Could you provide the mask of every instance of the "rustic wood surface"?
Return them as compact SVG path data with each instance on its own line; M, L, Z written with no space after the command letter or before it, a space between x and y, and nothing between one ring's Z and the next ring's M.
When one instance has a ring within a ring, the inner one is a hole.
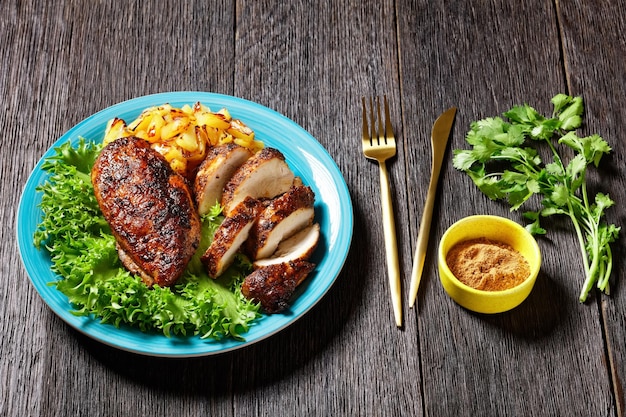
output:
M0 95L2 99L0 161L1 270L0 291L0 415L67 416L207 415L244 416L302 415L461 416L623 416L626 408L626 302L624 237L615 246L614 282L610 296L596 294L585 305L577 302L583 272L575 236L564 221L555 221L547 237L538 239L545 262L531 297L511 312L490 316L469 313L449 299L439 283L434 258L437 242L447 227L462 216L480 213L500 214L522 222L521 215L479 193L470 180L452 167L450 149L443 166L424 277L415 309L408 309L409 274L430 170L429 132L436 116L451 105L459 108L449 148L463 148L470 121L501 113L516 104L528 103L547 113L552 95L562 92L585 97L585 133L601 133L615 151L590 178L616 201L607 218L621 226L626 218L626 105L626 40L626 15L620 2L605 0L470 1L257 1L61 1L11 0L0 3ZM173 90L198 90L228 94L252 100L286 115L315 136L337 162L351 193L355 218L353 242L345 266L334 286L312 311L281 333L245 349L210 357L177 360L138 356L105 346L68 327L39 298L20 261L15 238L15 216L23 186L41 155L68 129L96 111L137 96ZM398 156L389 163L405 296L404 329L394 327L383 250L377 166L363 157L359 146L361 96L385 94L390 99L393 122L399 142Z

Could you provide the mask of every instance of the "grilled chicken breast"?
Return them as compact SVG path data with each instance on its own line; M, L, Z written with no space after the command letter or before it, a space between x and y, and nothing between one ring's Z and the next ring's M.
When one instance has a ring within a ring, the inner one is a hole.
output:
M285 240L281 241L272 257L260 259L253 262L253 267L256 269L273 264L289 262L289 261L308 260L312 255L318 244L320 235L320 227L318 223L309 226Z
M204 160L201 164L195 178L194 187L194 192L198 210L200 215L206 214L216 203L221 203L224 186L238 168L254 154L248 149L237 145L233 143L223 145L219 145L211 149Z
M225 269L232 264L236 254L248 237L249 231L256 220L262 208L259 201L248 196L245 200L238 204L236 208L231 212L230 216L226 217L216 231L212 243L200 259L206 267L209 276L215 278L222 274Z
M134 137L116 139L105 147L97 159L91 173L96 198L117 242L121 261L132 272L139 274L147 285L170 286L178 280L198 246L200 239L200 220L185 179L173 171L163 156L151 148L147 141Z
M277 313L286 309L289 305L289 301L298 285L305 279L310 272L314 269L315 265L306 261L294 261L268 265L254 271L244 279L242 286L242 292L245 297L260 303L262 308L268 313Z
M285 161L284 155L279 151L273 148L264 148L244 163L234 174L224 187L224 191L221 203L224 208L223 212L226 216L242 201L248 196L258 199L266 199L273 198L289 190L293 184L295 176Z
M254 260L264 259L273 255L281 241L285 240L313 223L314 215L314 194L311 188L307 186L294 186L289 191L274 199L263 211L250 232L250 236L246 244L246 253Z

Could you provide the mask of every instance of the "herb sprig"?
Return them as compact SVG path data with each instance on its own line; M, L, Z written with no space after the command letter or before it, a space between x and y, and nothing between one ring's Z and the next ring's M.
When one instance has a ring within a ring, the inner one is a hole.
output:
M608 194L597 193L592 200L588 194L586 179L587 169L591 164L597 168L603 155L610 153L611 149L607 142L597 134L580 138L574 131L582 125L583 98L559 94L551 99L554 109L552 117L546 117L527 104L515 107L502 114L508 121L500 117L492 117L473 122L466 137L467 142L473 147L469 150L454 150L453 167L467 173L480 190L492 200L507 200L513 210L517 210L531 197L536 194L542 196L541 209L524 212L525 217L532 221L526 228L533 234L545 234L546 230L540 225L540 218L560 214L570 217L580 245L586 279L579 295L580 302L585 302L594 285L605 293L609 294L609 281L614 259L609 245L617 239L620 228L603 220L606 210L614 204ZM545 164L537 150L540 144L547 145L553 160ZM574 155L567 163L562 156L562 145L574 150Z

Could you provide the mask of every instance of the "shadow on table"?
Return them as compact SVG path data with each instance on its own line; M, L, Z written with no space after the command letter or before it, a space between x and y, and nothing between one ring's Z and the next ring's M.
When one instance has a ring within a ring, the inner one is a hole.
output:
M550 228L547 236L537 236L544 260L534 288L526 300L510 311L493 315L470 313L497 328L516 337L530 341L550 336L565 321L573 319L574 309L587 307L592 311L583 313L593 315L594 306L601 293L594 288L591 292L584 306L579 303L578 296L584 280L584 272L582 268L582 260L578 254L565 256L561 253L563 246L563 238L574 242L573 230L570 220L564 216L552 216L550 220ZM611 287L612 292L618 289L615 278L621 269L622 260L626 250L621 243L622 238L617 242L612 244L614 265ZM572 265L564 264L572 260L576 263Z
M588 316L593 316L597 297L602 295L594 288L590 293L588 299L584 305L580 303L578 297L583 281L583 276L578 280L572 280L572 276L564 276L563 264L551 262L555 265L542 267L534 287L528 298L517 307L507 312L491 315L472 313L491 325L514 336L532 343L533 340L539 340L550 336L567 321L577 320L574 316L581 314ZM539 244L551 246L550 250L557 250L557 244L545 238ZM574 309L586 307L591 310L583 313L573 311ZM623 250L616 248L618 254ZM598 326L601 321L598 317ZM583 274L581 265L580 273Z
M527 299L515 308L507 312L491 315L474 313L492 325L500 328L504 331L517 337L531 341L550 336L561 323L567 315L570 303L563 302L564 291L559 282L547 274L540 272L536 284Z
M110 369L123 376L153 389L199 396L231 395L237 392L245 392L284 378L307 363L313 357L323 352L332 340L338 335L361 296L362 288L358 273L347 273L346 271L358 270L354 247L348 257L343 271L329 291L309 312L285 329L269 338L237 350L216 355L196 358L179 359L148 357L119 350L102 344L78 332L73 332L90 355Z

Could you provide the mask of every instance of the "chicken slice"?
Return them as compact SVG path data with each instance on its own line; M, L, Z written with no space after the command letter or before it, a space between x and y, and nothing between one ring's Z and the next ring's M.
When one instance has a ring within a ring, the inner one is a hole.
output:
M294 186L289 191L274 199L263 211L250 233L250 237L246 243L246 252L254 261L270 257L276 250L281 241L288 238L313 223L314 215L314 194L309 186Z
M221 203L224 208L223 212L226 216L242 201L248 196L258 199L262 199L273 198L287 191L292 185L294 181L294 174L285 161L284 155L279 151L273 148L265 148L250 158L237 170L229 181L225 185Z
M255 269L274 264L300 260L308 260L316 248L318 244L320 233L320 227L317 222L295 234L289 238L281 242L278 246L272 257L258 260L252 263Z
M268 313L276 313L284 310L289 306L289 302L293 295L296 288L308 275L314 269L315 264L305 261L300 260L268 265L255 270L245 278L242 287L242 292L245 297L249 299L260 303L262 308Z
M248 197L244 201L240 202L230 215L226 217L216 231L212 243L200 259L206 267L209 276L215 278L222 274L233 262L236 254L248 237L250 230L257 218L262 208L258 200Z
M195 178L194 187L195 197L198 211L200 215L206 214L216 204L221 202L224 187L239 167L254 154L248 149L233 143L228 144L219 145L211 149L208 153L205 159L201 164Z
M200 242L200 220L192 199L191 193L184 178L174 172L164 157L150 147L149 142L136 137L118 138L104 147L93 166L91 174L95 196L116 240L121 262L132 272L138 274L147 285L171 286L180 278Z

